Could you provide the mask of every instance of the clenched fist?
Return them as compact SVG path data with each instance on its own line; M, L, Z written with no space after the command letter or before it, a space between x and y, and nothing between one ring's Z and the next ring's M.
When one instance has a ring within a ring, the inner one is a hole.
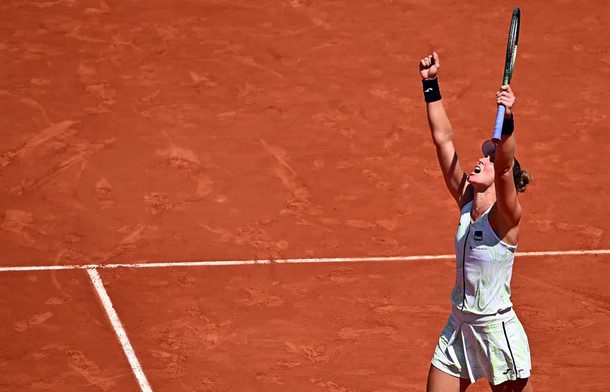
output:
M504 85L500 87L500 90L496 94L497 104L506 106L506 116L511 116L513 108L515 104L516 98L510 86L508 85Z
M433 53L424 58L420 61L419 66L420 72L423 79L433 79L437 77L440 66L440 61L439 56L435 51Z

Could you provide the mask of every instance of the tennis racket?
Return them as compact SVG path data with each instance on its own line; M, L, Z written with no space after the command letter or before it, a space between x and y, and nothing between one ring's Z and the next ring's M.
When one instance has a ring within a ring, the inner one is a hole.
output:
M516 7L512 14L508 39L505 63L504 73L502 85L510 84L514 69L516 59L521 17L520 9ZM492 139L493 143L499 143L501 140L501 135L506 109L504 105L498 105L497 115L496 117Z

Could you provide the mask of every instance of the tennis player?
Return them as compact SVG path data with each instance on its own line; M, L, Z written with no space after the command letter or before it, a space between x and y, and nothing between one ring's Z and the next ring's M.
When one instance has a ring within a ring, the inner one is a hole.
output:
M496 145L488 141L483 144L483 155L468 175L461 168L453 141L452 128L442 101L437 78L440 66L439 55L435 52L420 61L419 67L422 78L429 125L446 185L460 209L460 219L455 240L456 256L456 283L450 298L453 306L449 319L440 336L430 367L427 384L427 392L465 391L470 384L481 378L487 379L493 391L534 391L529 381L531 364L528 340L523 328L512 307L510 285L514 257L518 241L521 210L517 194L524 191L530 180L530 175L522 169L514 157L515 147L513 111L515 96L509 85L503 85L497 93L497 104L505 105L506 111L501 142Z

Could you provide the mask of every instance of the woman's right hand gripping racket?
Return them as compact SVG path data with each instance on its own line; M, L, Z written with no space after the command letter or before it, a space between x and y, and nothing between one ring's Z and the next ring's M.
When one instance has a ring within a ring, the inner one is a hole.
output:
M508 85L510 83L514 69L516 59L520 25L520 10L517 6L513 11L510 26L506 55L504 73L502 85ZM497 115L494 126L494 130L492 138L492 142L495 144L500 143L501 139L501 135L506 109L503 105L498 105Z

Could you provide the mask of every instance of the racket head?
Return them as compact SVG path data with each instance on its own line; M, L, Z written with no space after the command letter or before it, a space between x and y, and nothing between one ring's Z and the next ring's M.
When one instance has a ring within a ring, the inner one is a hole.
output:
M513 11L510 24L507 46L503 81L502 85L510 84L514 70L516 59L519 36L520 26L521 13L519 7L516 7Z

